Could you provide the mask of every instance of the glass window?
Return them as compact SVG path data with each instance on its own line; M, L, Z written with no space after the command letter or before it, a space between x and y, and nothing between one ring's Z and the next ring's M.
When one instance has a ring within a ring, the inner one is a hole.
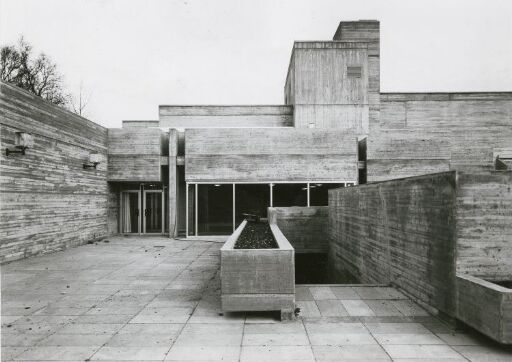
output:
M198 235L230 235L233 231L233 184L198 184Z
M303 206L307 206L307 184L281 184L275 183L273 187L273 206L276 207Z
M343 183L310 183L310 206L328 206L328 190L341 187L345 187Z
M196 185L191 183L188 187L188 203L187 207L188 217L188 235L195 235L195 189Z
M270 205L270 184L235 184L235 201L236 223L237 228L244 218L243 214L246 213L259 215L261 217L267 217L267 209Z
M139 191L133 191L129 192L121 192L121 217L122 233L139 233Z

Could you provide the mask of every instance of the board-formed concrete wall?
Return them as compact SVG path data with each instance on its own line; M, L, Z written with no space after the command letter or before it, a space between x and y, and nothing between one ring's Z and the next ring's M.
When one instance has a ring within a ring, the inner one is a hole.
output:
M231 127L235 128L258 127L287 127L293 125L293 108L289 106L281 105L213 106L203 105L192 106L162 105L159 108L159 127L166 128L224 128Z
M114 129L108 129L108 181L131 182L161 182L161 156L163 153L163 146L169 142L162 142L163 134L159 128L124 128Z
M486 173L484 174L472 174L458 173L457 186L457 273L477 276L487 280L510 280L512 275L512 171Z
M107 235L107 129L43 100L36 96L11 85L0 83L0 123L1 142L0 167L0 262L9 261L85 243L90 240ZM14 149L15 132L27 132L32 134L34 141L34 147L27 150L24 156L19 154L5 155L5 148ZM87 161L90 153L99 153L103 161L94 169L83 169L83 163Z
M342 182L352 180L356 181L358 177L357 152L357 139L355 134L339 129L302 129L290 128L258 128L236 129L225 128L209 129L186 129L185 134L185 178L187 182L235 182L300 181L317 180Z
M403 289L415 299L453 316L454 310L455 251L456 219L455 213L456 199L456 172L441 173L348 188L342 188L329 191L329 227L330 233L329 264L333 278L351 276L364 283L391 283Z
M368 133L368 52L366 43L326 42L295 42L293 49L285 87L285 103L293 105L294 113L294 126L298 128L334 128L350 130L359 135ZM349 77L347 69L352 66L361 67L361 77Z
M456 316L455 303L455 275L469 275L492 281L510 280L512 272L512 172L506 171L469 173L450 171L440 173L388 181L329 191L329 228L330 232L329 263L334 275L347 274L363 282L382 283L391 283L403 289L416 299L449 315Z
M276 223L279 228L288 240L295 250L295 253L327 253L329 244L328 223L328 214L329 208L326 206L314 206L310 207L277 207L268 209L268 217L270 223Z
M381 93L380 122L370 121L370 130L368 138L367 163L368 181L372 182L452 170L471 172L486 172L493 169L496 150L511 149L512 129L512 92L488 93Z

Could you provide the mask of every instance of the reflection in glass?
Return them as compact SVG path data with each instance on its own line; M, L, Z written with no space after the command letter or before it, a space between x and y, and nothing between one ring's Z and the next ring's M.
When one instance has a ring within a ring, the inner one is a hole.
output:
M273 187L273 206L276 207L301 206L307 206L307 184L280 184L276 183Z
M135 192L122 192L121 201L122 205L121 210L121 223L122 233L139 233L139 194L136 190Z
M144 209L145 233L162 233L162 191L157 191L155 192L145 192Z
M341 187L345 187L343 183L310 183L310 206L328 206L328 190Z
M195 235L195 189L196 185L191 183L188 187L188 203L187 207L188 227L188 235Z
M198 184L198 235L230 235L233 231L233 184Z
M243 214L246 213L259 215L261 217L267 217L267 209L270 205L270 188L269 184L235 184L235 196L236 228L242 222L244 218Z

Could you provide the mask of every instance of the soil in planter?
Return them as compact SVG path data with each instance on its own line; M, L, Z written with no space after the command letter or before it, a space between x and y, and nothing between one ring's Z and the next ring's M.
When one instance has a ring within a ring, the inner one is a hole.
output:
M268 223L258 222L252 222L248 221L247 223L235 244L234 249L261 249L278 248L278 245L273 235L270 227Z

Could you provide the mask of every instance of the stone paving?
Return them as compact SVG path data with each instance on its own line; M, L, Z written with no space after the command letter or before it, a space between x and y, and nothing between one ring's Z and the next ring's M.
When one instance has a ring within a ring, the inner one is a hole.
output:
M277 322L275 314L240 313L220 315L219 253L220 243L199 240L187 241L153 237L112 237L108 243L98 243L2 265L2 336L2 361L18 360L31 361L204 361L209 360L238 361L336 361L349 360L372 361L512 361L512 350L498 345L470 330L455 330L430 315L393 288L378 286L297 286L297 303L301 309L301 318L291 322Z

